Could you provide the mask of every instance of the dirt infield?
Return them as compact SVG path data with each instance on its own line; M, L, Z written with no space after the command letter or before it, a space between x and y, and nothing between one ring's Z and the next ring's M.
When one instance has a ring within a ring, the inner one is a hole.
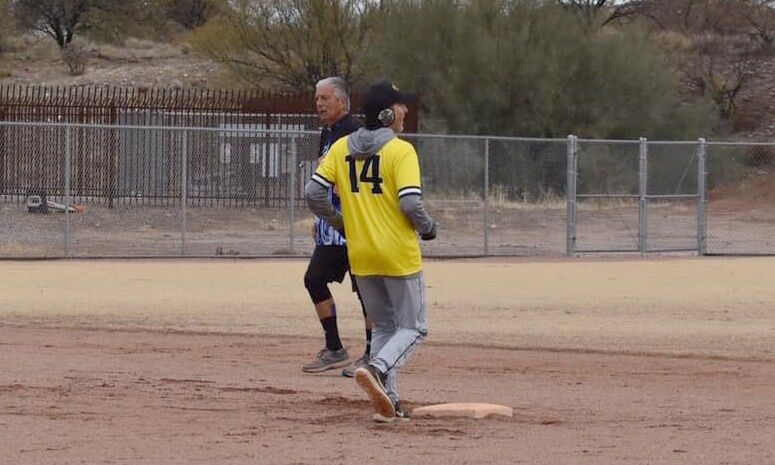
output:
M664 259L490 260L431 261L426 264L431 332L401 379L401 394L410 407L446 402L494 402L514 407L514 419L416 419L408 423L383 426L372 424L366 399L353 382L334 373L305 375L299 369L319 348L321 337L301 283L305 260L117 261L0 262L0 455L5 463L222 464L392 463L411 464L775 464L772 434L775 427L775 288L772 284L775 259ZM353 354L363 349L356 300L343 285L336 288L342 331Z

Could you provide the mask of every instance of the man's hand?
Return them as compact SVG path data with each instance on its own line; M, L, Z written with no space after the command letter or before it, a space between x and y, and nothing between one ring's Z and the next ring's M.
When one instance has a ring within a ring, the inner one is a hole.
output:
M437 234L437 223L434 222L432 226L431 230L423 234L421 234L421 239L425 241L429 241L435 239Z

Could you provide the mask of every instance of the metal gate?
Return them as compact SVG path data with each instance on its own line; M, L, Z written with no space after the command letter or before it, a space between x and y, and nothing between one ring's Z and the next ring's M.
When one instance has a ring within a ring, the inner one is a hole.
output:
M639 140L584 140L571 135L568 139L568 212L567 250L569 255L577 253L628 253L695 252L701 255L705 253L706 205L705 199L707 143L702 139L695 142L650 142L643 138Z

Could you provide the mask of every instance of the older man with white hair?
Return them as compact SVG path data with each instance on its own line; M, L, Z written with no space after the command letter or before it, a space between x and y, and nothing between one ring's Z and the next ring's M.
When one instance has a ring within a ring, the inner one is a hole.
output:
M355 369L368 363L371 339L371 324L366 315L362 300L355 280L351 277L353 291L358 295L364 317L366 336L366 346L364 355L351 364L347 350L343 346L338 332L337 309L328 284L335 281L341 283L349 269L349 264L345 237L325 221L315 216L314 231L316 246L304 277L304 284L310 295L325 335L325 347L318 353L313 361L303 366L302 371L309 373L316 373L343 367L342 376L352 377ZM324 125L321 133L319 149L319 160L322 161L335 141L361 128L361 123L350 114L349 90L346 82L341 77L329 77L319 81L316 86L315 101L317 112ZM341 209L339 197L333 188L328 190L328 198L335 207Z

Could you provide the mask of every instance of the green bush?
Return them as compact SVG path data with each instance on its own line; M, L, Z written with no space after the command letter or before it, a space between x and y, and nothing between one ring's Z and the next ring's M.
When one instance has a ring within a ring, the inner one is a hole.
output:
M6 49L6 41L13 25L11 20L12 16L9 0L0 0L0 53L3 53Z
M695 138L709 130L714 122L712 106L707 100L688 101L680 95L677 74L646 33L635 24L591 30L577 15L553 4L536 0L505 2L494 0L467 2L397 0L386 3L384 20L379 22L367 59L371 80L388 75L404 87L421 92L427 117L443 120L452 132L552 137L574 134L584 137L613 138Z
M368 80L390 77L402 87L422 94L422 121L430 121L435 128L457 133L559 138L572 134L585 138L620 139L693 139L710 134L717 118L711 101L701 98L692 101L680 93L678 74L643 27L633 23L591 29L582 16L553 4L537 0L458 2L442 0L396 0L385 3L384 17L377 25L364 69L369 71ZM563 142L555 143L507 143L491 145L490 180L513 198L531 201L551 199L565 192L566 164ZM637 191L637 144L633 150L599 145L580 158L581 188L603 192ZM450 169L447 175L455 177L449 185L465 185L463 175L480 171ZM469 165L461 158L480 157L481 149L468 155L460 150L454 164ZM687 188L687 180L668 181L682 190ZM679 174L687 163L682 158ZM434 152L427 159L439 159Z

